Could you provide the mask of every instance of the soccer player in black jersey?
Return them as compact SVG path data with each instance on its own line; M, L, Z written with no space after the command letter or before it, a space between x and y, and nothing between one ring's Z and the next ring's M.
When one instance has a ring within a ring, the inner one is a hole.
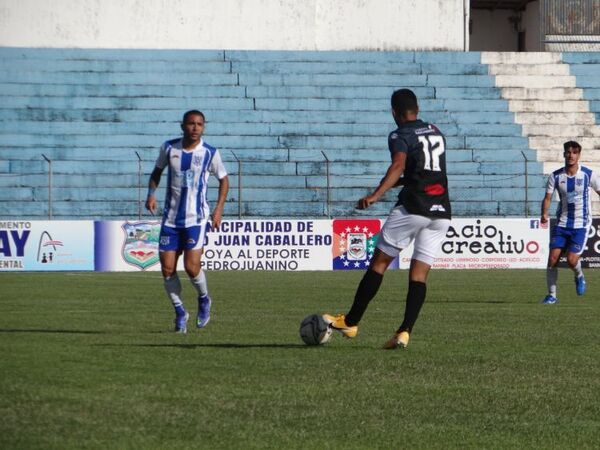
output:
M414 241L414 248L409 271L409 282L404 319L392 338L384 344L384 348L393 349L407 346L413 328L426 297L426 284L429 271L440 248L450 224L451 208L449 199L445 157L446 143L445 138L438 128L417 118L419 110L416 96L410 89L401 89L394 92L391 98L392 114L398 128L389 135L388 143L392 161L386 173L373 193L360 199L357 207L364 210L377 201L392 187L402 185L398 200L382 229L373 258L357 289L352 307L346 315L323 315L324 320L347 337L355 337L358 331L358 324L371 301L377 293L389 264L407 247Z

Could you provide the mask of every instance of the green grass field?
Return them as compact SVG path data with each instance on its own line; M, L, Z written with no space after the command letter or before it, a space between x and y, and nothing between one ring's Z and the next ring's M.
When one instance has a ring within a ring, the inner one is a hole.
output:
M587 270L588 292L583 298L575 295L571 271L560 269L558 305L546 306L538 304L545 292L544 271L434 271L430 277L428 297L407 350L385 351L379 348L402 320L406 283L406 271L389 271L377 298L372 303L353 341L336 334L327 346L305 347L298 337L298 324L309 313L346 312L361 272L276 273L266 272L214 272L207 275L214 302L212 321L204 331L191 328L187 336L171 333L172 312L158 273L0 273L0 449L167 449L330 448L334 449L565 448L600 448L600 271ZM189 309L195 316L196 307L191 286L181 275Z

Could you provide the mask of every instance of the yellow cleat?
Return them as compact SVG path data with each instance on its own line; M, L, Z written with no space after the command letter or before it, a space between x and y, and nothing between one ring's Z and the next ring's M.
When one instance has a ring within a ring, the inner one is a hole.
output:
M358 325L350 326L346 325L345 319L345 315L341 314L333 316L334 315L325 314L322 316L324 321L328 323L332 328L339 331L346 337L351 338L355 337L358 331Z
M410 337L409 333L407 331L403 331L398 333L395 333L393 337L384 344L383 349L395 349L399 347L402 348L406 348L408 344Z

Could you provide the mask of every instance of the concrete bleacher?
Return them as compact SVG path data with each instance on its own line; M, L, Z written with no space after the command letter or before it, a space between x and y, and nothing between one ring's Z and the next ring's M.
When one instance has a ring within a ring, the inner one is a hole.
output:
M600 59L597 53L546 53L482 53L482 62L489 65L491 74L496 75L496 85L502 90L502 97L508 100L510 111L515 114L515 122L522 125L523 135L528 138L530 148L535 151L537 160L543 163L543 172L547 174L563 165L562 143L569 140L576 140L583 146L581 163L600 172L600 129L597 118L600 106L597 101L600 97L600 79L597 75L600 71ZM600 214L600 202L594 194L592 201L594 214Z
M179 134L180 115L187 109L202 109L207 117L205 140L220 149L232 181L225 214L249 217L308 217L368 215L384 216L395 201L396 190L366 213L354 210L356 200L374 188L388 166L387 134L395 127L389 111L389 97L395 88L410 87L419 95L422 118L437 124L447 136L447 162L455 216L537 216L546 174L562 162L560 146L569 132L569 139L579 138L585 148L600 148L596 125L600 108L593 66L600 63L598 55L547 54L525 69L514 68L513 55L448 52L325 52L36 49L0 48L0 218L48 218L48 165L42 154L52 160L52 214L54 219L131 219L139 216L139 184L144 192L160 143ZM533 83L519 85L519 78Z

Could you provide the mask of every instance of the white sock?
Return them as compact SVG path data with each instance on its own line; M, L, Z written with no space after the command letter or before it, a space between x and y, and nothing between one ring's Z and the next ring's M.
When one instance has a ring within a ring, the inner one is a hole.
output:
M558 274L558 270L557 267L548 267L547 270L546 275L548 291L549 295L556 297L557 287L556 288Z
M207 283L205 274L203 270L200 270L198 274L195 278L193 278L189 277L192 284L197 291L199 296L206 296L208 293Z
M182 289L179 277L176 273L169 277L164 278L164 284L165 290L174 307L177 308L183 307L183 302L181 298L181 291Z
M583 276L583 274L581 266L581 260L578 260L577 264L572 268L573 272L575 273L575 277L578 278L582 276Z

